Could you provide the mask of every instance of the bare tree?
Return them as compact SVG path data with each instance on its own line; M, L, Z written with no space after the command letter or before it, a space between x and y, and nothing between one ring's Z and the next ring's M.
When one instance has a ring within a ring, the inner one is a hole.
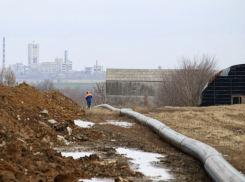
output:
M106 90L106 86L105 82L100 82L102 83L96 83L96 87L94 87L94 103L97 104L102 104L107 102Z
M55 90L54 82L52 80L46 79L42 81L35 87L37 88L41 91L44 91Z
M5 72L4 74L5 80L6 85L9 86L14 86L16 82L16 79L14 71L10 68L8 68Z
M183 57L179 63L177 68L168 72L168 74L163 73L162 78L163 76L163 82L159 86L156 97L156 101L158 105L182 106L197 106L199 98L201 94L202 90L207 82L215 73L216 63L215 57L211 57L207 55L204 55L200 58L197 57L192 60Z
M16 79L14 71L10 68L7 69L3 67L2 69L1 67L0 74L0 85L13 86L15 86L16 82Z
M0 85L3 85L4 83L5 75L4 77L5 73L5 68L3 68L5 67L1 68L0 73Z

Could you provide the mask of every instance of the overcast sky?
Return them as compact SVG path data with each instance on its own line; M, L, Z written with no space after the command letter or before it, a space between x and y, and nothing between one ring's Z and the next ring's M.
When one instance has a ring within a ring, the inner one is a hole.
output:
M220 69L236 64L241 64L245 63L245 0L0 0L0 11L1 63L2 61L2 37L6 37L6 65L22 62L27 66L28 60L27 52L28 48L28 44L34 41L40 45L40 62L52 62L58 57L64 57L64 51L68 50L69 60L73 61L73 69L78 70L84 70L84 66L93 66L96 60L106 68L124 68L157 69L158 65L164 68L174 68L177 63L183 56L191 58L198 55L208 54L216 57Z

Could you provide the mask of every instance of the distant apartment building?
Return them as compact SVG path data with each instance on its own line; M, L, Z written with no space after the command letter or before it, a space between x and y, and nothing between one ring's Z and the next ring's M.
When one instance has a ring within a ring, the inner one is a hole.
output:
M28 43L28 66L33 69L38 69L39 65L39 44L34 43L30 43L29 45Z
M85 67L85 73L88 74L101 74L103 71L103 66L99 66L98 63L98 61L96 61L96 65L95 65L92 67Z
M61 72L65 73L63 72L68 72L72 71L72 62L69 61L65 62L64 62L62 58L57 58L56 57L55 62L44 62L40 63L39 70L40 72L45 73L52 73Z
M25 67L23 63L15 63L17 64L10 65L11 70L12 70L17 74L23 75L25 72Z

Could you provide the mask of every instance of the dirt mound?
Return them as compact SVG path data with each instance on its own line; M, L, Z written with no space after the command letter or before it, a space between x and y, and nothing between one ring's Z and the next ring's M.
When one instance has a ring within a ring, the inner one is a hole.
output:
M56 152L52 147L64 145L67 142L73 142L77 144L82 141L77 137L72 137L83 134L83 130L75 126L73 120L76 119L83 119L85 116L85 111L81 109L81 107L71 100L60 93L55 91L46 92L42 92L24 83L16 87L12 87L0 86L0 181L36 181L40 182L49 181L77 181L78 178L84 177L84 172L79 161L75 161L71 158L63 158L60 153ZM102 137L100 133L91 130L84 132L88 139L94 139Z

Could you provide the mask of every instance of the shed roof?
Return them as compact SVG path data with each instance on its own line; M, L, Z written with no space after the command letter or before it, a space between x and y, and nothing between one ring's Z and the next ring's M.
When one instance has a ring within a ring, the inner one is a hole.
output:
M171 70L159 69L116 69L108 68L106 72L106 80L115 81L115 80L118 81L147 81L158 82L163 81L163 77L162 75L163 73L167 73Z

